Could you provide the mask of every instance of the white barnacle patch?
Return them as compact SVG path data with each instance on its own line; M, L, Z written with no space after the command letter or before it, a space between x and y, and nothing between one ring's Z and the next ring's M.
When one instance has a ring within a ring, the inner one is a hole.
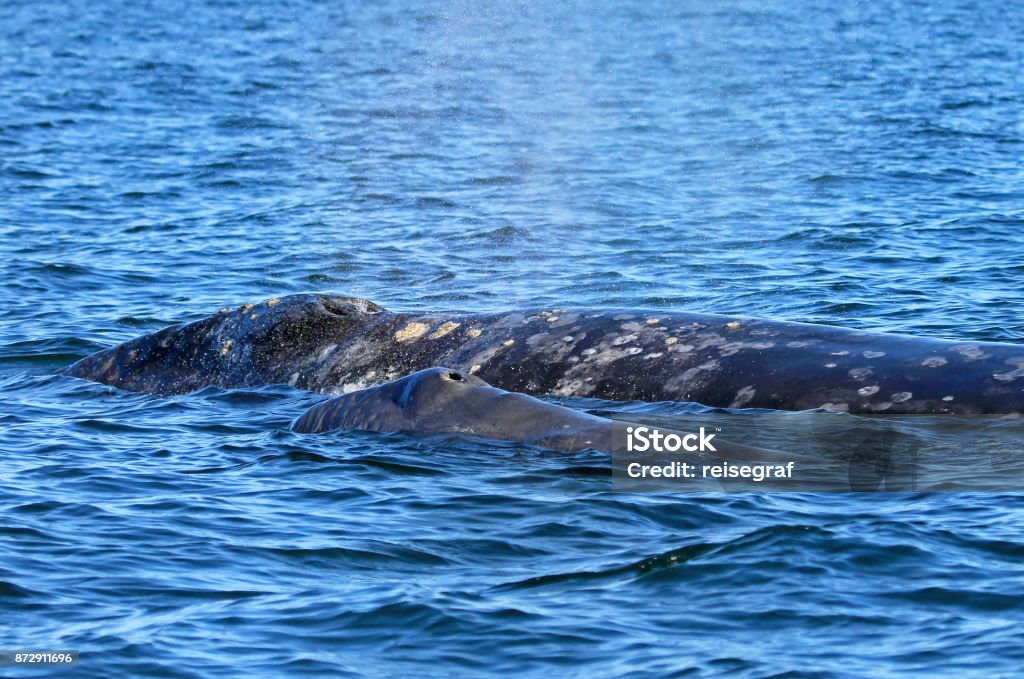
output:
M942 357L932 356L924 359L920 364L924 367L933 368L942 366L947 364L948 362L947 358Z
M730 406L733 408L741 408L743 407L752 400L756 393L755 385L747 385L738 390L735 397Z
M233 346L233 340L229 340L225 341L221 347L220 352L220 356L224 357L230 352Z
M660 319L655 317L650 317L652 318L647 318L645 322L648 325L656 325L660 323L661 321Z
M951 395L946 395L942 400L946 402L950 402L956 399Z
M562 338L563 342L571 342L575 339L572 335L568 335Z
M403 328L397 331L394 335L395 341L404 342L415 340L419 338L425 334L429 328L428 324L413 321L409 323Z
M1002 382L1013 381L1024 376L1024 358L1019 357L1016 357L1005 360L1008 365L1016 366L1014 370L1001 373L994 373L993 378Z
M880 388L878 385L870 385L858 389L858 393L860 396L867 397L871 396L879 392Z
M659 358L663 356L663 352L652 352L645 355L643 359L647 360Z
M474 339L478 337L482 334L482 330L475 328L470 328L466 333L470 339Z
M829 363L824 364L824 367L829 368L833 368L837 367L837 364L833 362L829 362Z
M961 344L950 347L950 350L960 354L964 360L969 362L989 357L989 354L985 353L977 344Z
M732 321L724 325L726 329L732 331L738 330L743 328L743 324L738 321Z
M428 339L438 339L447 335L460 326L460 323L452 321L447 321L436 328L428 337Z
M909 400L913 397L913 393L904 391L895 393L891 396L892 403L901 403L905 402Z
M589 357L597 353L597 349L591 347L586 349L581 352L583 356Z
M638 335L634 333L631 334L623 335L616 338L610 343L614 346L620 346L627 343L632 342L638 339Z
M259 314L258 313L254 313L250 316L250 320L256 320L259 316Z
M279 304L281 300L278 298L274 298L272 299L267 301L266 304L268 307L272 308Z
M665 345L670 346L678 343L679 339L674 337L670 337L665 340Z
M559 318L558 316L551 316L546 319L547 323L552 323L556 322Z
M864 351L862 355L866 358L870 359L879 358L885 356L887 352L879 351Z
M506 339L502 344L502 346L506 347L510 347L515 344L515 340L513 339Z
M481 365L479 364L476 364L472 365L469 372L473 374L477 372L481 369Z
M855 368L848 371L849 377L856 380L863 380L865 379L873 374L873 369L866 367L859 368Z
M249 303L250 304L245 304L239 307L239 311L240 311L244 313L250 311L254 306L253 304Z
M642 353L642 349L638 347L629 347L624 350L624 355L636 355Z

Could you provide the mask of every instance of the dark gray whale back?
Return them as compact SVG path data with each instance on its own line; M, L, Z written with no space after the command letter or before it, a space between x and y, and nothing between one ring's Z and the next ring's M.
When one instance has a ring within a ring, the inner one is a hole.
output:
M571 451L590 449L614 452L615 438L612 420L543 401L528 395L498 389L475 377L450 368L434 367L376 386L343 395L312 407L294 423L293 429L300 433L321 433L344 429L423 434L451 433L466 434L500 440L531 443L548 448ZM714 449L701 452L699 456L762 461L807 459L798 455L786 454L716 439ZM689 433L658 427L662 433L685 436ZM623 428L631 423L619 422Z
M493 314L415 314L390 312L367 300L318 294L300 294L228 310L192 323L173 326L86 357L63 372L131 390L162 394L183 393L207 386L240 387L277 383L333 394L385 382L431 366L445 365L506 390L531 394L650 401L694 401L713 406L798 410L822 407L864 413L1024 413L1024 346L1002 343L960 342L867 332L827 326L703 314L616 310L536 309Z
M296 421L292 429L301 433L319 433L341 429L357 429L382 432L405 432L422 434L461 433L496 439L535 443L546 447L567 450L591 448L610 450L612 438L611 421L539 400L524 394L513 393L492 387L480 379L449 368L437 367L426 369L385 384L343 395L312 407Z

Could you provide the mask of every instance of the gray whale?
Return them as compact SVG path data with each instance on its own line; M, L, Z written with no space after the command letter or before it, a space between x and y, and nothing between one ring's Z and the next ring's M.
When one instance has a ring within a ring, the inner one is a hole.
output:
M534 443L545 447L567 450L597 449L611 450L611 420L545 402L524 394L509 392L491 386L479 378L448 368L436 367L420 371L387 383L342 395L309 408L293 425L293 430L302 433L321 433L344 429L425 434L460 433L496 439Z
M399 432L426 435L444 433L465 434L500 440L523 442L557 450L576 451L588 449L610 452L624 444L615 437L612 420L543 401L525 394L510 392L493 387L477 377L444 367L433 367L380 385L349 393L313 406L297 419L292 428L298 433L318 433L355 429L379 432ZM702 452L700 456L738 460L800 460L805 458L715 439L711 448ZM663 434L675 433L681 437L689 433L659 428ZM620 433L628 424L621 422Z
M225 310L196 322L175 325L90 355L61 372L130 390L161 394L183 393L209 386L229 388L281 383L319 392L338 393L389 381L428 367L445 365L506 390L531 394L648 401L693 401L712 406L801 410L819 408L860 413L1024 413L1024 346L1006 343L950 341L861 331L829 326L705 314L605 309L538 309L479 314L394 313L367 300L323 294L299 294Z

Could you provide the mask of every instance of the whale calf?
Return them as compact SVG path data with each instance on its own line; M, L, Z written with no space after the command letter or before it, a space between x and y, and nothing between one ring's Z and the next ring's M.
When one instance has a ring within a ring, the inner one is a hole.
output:
M436 367L423 370L387 383L342 395L310 408L293 424L293 430L302 433L320 433L343 429L427 434L460 433L490 438L533 443L554 449L579 450L590 448L609 450L611 443L611 420L548 403L524 394L508 392L491 386L479 378L450 368Z
M292 295L225 310L195 322L175 325L97 352L61 372L130 390L160 394L179 394L210 386L229 388L281 383L308 390L336 394L390 381L429 367L444 365L502 389L529 394L648 401L692 401L711 406L800 410L820 408L858 413L1024 413L1024 346L1008 343L939 340L819 325L707 314L629 310L549 308L474 314L395 313L365 299L313 293Z
M543 401L528 395L495 388L479 378L450 368L434 367L376 386L348 393L313 406L297 419L292 428L298 433L319 433L354 429L381 432L398 432L420 434L457 433L501 440L523 442L557 450L578 451L586 449L614 452L615 447L626 448L615 436L612 420ZM803 456L785 454L714 438L712 433L706 440L710 445L691 451L709 457L759 461L804 460ZM693 448L698 448L695 433L658 428L662 435L693 436ZM628 423L620 422L620 434Z

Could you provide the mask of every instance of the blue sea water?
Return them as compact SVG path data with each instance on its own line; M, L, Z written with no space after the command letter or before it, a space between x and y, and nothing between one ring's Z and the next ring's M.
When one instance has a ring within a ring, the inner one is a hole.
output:
M58 369L98 349L217 309L298 291L320 290L367 297L394 310L484 311L527 305L612 306L731 313L972 340L1024 341L1024 12L1016 2L767 1L326 3L296 0L155 3L11 0L0 4L0 235L0 648L80 649L75 676L784 676L1017 676L1024 660L1024 500L1020 494L613 494L607 455L552 452L517 444L357 433L315 437L292 434L288 423L319 397L280 386L156 398L54 375Z

